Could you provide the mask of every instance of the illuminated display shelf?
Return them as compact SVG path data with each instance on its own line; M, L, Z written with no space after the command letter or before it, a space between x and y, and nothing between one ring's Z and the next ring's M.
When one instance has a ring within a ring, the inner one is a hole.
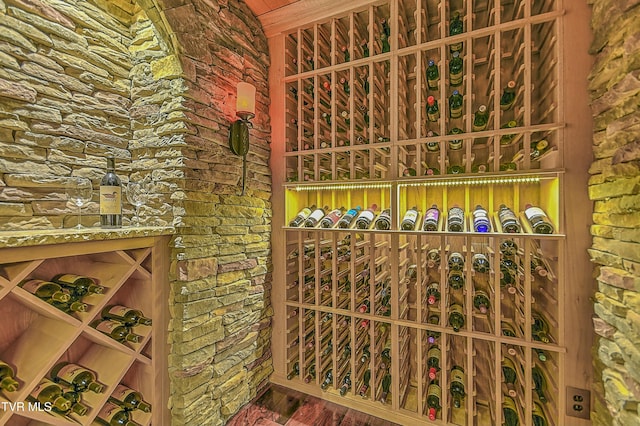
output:
M275 105L283 105L274 134L284 145L275 162L282 169L281 192L274 246L274 321L274 382L402 424L502 424L504 395L513 392L520 424L528 424L541 399L534 386L539 369L547 380L546 402L541 405L550 425L569 424L563 411L567 344L565 313L567 224L564 217L564 139L566 130L563 91L558 88L563 58L561 23L565 12L556 1L500 0L493 2L410 0L374 1L345 13L283 29L274 42L277 72ZM292 227L287 224L306 206L367 209L376 204L376 218L384 208L391 211L390 230L355 229L355 219L348 228ZM437 379L441 387L440 406L431 422L428 417L429 400L428 355L437 333L441 353ZM420 230L425 211L435 204L441 210L437 231L400 230L405 211L414 206L420 211L415 227ZM554 234L534 234L523 213L528 204L541 207L553 225ZM465 370L465 395L460 409L453 406L450 371L457 364ZM496 216L501 203L513 209L522 227L522 233L504 233ZM462 41L463 77L460 86L450 86L451 47ZM463 232L444 231L448 210L457 205L465 211ZM488 211L491 232L472 232L472 212L478 204ZM515 390L507 388L502 375L502 359L506 356L525 369L517 368ZM516 81L516 100L512 108L501 108L501 97L509 79ZM450 117L449 98L455 88L464 95L461 118ZM549 326L549 342L539 341L531 326L540 314ZM464 33L449 37L449 22L457 9L464 21ZM482 103L490 111L486 128L474 128L475 114ZM467 321L456 332L448 316L456 304ZM439 66L439 81L431 87L425 75L431 59ZM441 112L434 122L426 113L427 97L433 95ZM473 262L480 253L486 256L490 265L488 272L476 272ZM454 253L461 253L465 265L459 273L447 263ZM474 305L474 299L484 292L490 303L485 314ZM329 369L334 377L325 390L320 389ZM342 396L340 391L348 372L352 384ZM389 53L385 51L385 23L389 22ZM518 247L515 252L501 251L512 239ZM366 377L370 380L364 399L359 395ZM503 335L503 327L513 327L515 338ZM435 287L439 293L435 303L427 302ZM391 361L385 361L385 347L390 348ZM387 373L393 378L386 396ZM464 280L461 289L451 277ZM439 266L428 266L438 256ZM517 127L502 127L513 120ZM461 133L448 134L456 126Z

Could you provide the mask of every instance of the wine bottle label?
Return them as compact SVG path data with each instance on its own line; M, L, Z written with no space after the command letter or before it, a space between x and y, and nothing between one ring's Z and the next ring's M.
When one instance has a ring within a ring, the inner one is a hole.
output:
M515 403L515 401L510 397L504 396L503 403L503 409L507 409L517 413L517 409Z
M38 385L32 390L31 394L34 398L39 399L41 393L46 390L51 386L53 386L59 388L59 386L53 382L47 379L42 379Z
M35 294L42 286L48 284L48 282L42 280L36 279L31 279L21 284L22 288L30 292Z
M427 357L430 358L436 358L439 360L441 357L441 349L438 347L440 346L432 346L429 350L427 354Z
M416 210L411 209L407 211L404 217L403 222L408 221L415 223L416 219L417 219L418 213Z
M118 305L114 305L106 312L114 316L122 317L131 309L129 308L124 306Z
M459 369L456 368L451 370L451 382L459 382L464 388L465 382L465 376L463 371Z
M534 218L539 216L540 217L546 218L547 216L543 210L537 207L531 207L527 209L526 209L524 213L528 220L532 220Z
M318 209L312 213L309 217L309 219L315 219L315 221L319 221L324 215L324 211L320 209Z
M432 208L431 208L426 211L424 220L425 222L430 221L437 223L439 218L439 213L438 209Z
M78 275L72 274L63 274L56 278L55 279L66 284L72 284L80 278L84 278L83 277Z
M361 219L367 219L369 222L373 220L375 216L374 212L370 211L371 210L366 210L361 213L359 217Z
M96 330L100 331L107 334L111 334L112 331L117 327L122 325L121 323L114 321L108 320L104 320L106 321L102 321L96 326Z
M462 71L455 71L450 73L450 85L455 86L459 85L462 83L463 77ZM453 118L453 110L451 114ZM461 112L461 107L460 110Z
M432 383L428 386L428 396L433 396L438 398L439 400L441 396L441 388L438 384Z
M111 422L115 415L122 411L121 407L111 402L107 402L101 409L98 415L99 418L108 422Z
M121 194L121 186L100 186L100 215L111 214L121 214L122 212L121 205L122 207Z
M57 373L57 377L64 381L68 383L72 383L75 378L80 374L87 370L79 365L73 364L67 364L60 369Z

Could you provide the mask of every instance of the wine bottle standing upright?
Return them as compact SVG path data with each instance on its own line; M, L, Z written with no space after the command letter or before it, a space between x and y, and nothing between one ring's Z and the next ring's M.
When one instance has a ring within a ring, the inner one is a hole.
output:
M107 172L101 181L100 188L100 220L102 228L118 228L122 227L122 210L121 183L120 179L115 172L115 159L111 157L107 159Z

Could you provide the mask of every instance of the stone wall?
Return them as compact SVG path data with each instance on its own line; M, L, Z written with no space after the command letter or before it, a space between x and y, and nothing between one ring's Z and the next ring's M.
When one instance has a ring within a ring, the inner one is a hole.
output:
M592 25L594 37L591 51L596 60L590 78L590 88L594 121L594 161L590 169L589 195L595 202L592 227L593 245L589 251L596 268L595 272L598 282L594 308L596 315L593 320L597 337L594 350L595 375L593 425L640 426L640 112L640 0L604 0L591 1L593 9Z
M240 0L0 0L0 230L70 227L76 224L75 211L66 202L63 186L73 176L90 177L96 189L105 170L107 155L117 157L117 171L123 181L149 179L153 197L141 211L146 224L174 225L177 233L172 240L170 283L170 407L174 424L221 425L265 386L272 370L270 349L271 223L271 188L267 75L269 59L266 39L259 24L246 5ZM236 82L249 81L257 87L257 110L248 158L247 195L239 196L242 159L232 156L227 146L228 127L234 116ZM84 209L83 224L95 225L98 221L97 197ZM125 224L133 211L125 204Z

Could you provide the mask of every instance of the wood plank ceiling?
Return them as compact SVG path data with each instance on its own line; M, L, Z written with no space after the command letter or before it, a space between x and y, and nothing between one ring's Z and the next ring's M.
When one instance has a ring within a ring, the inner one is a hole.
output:
M300 0L245 0L246 3L258 18L259 16L279 8L290 4L295 3Z

